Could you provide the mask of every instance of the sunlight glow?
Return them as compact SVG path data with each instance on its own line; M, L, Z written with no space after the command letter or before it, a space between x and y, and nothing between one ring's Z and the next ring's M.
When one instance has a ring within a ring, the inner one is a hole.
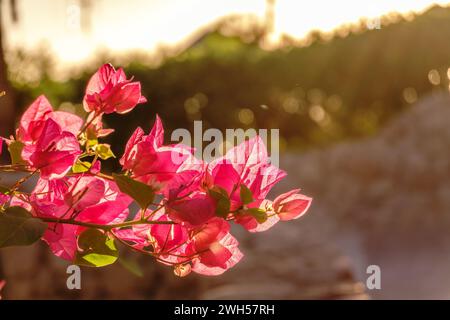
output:
M263 20L266 12L266 0L229 0L225 1L215 0L204 1L198 0L183 1L179 0L131 0L127 1L111 0L103 0L91 1L90 10L83 10L78 0L63 0L59 1L47 0L36 1L32 0L22 0L18 2L19 8L19 23L14 26L10 20L9 15L5 14L8 47L23 47L50 46L53 53L64 63L75 62L88 58L99 48L106 50L123 51L131 49L138 49L149 52L178 43L200 28L226 15L235 14L253 14ZM354 23L363 17L372 19L393 11L404 13L423 10L433 4L449 5L449 1L409 0L344 0L340 1L324 0L307 1L277 0L275 4L275 18L273 32L271 36L272 41L276 41L280 34L287 34L297 38L302 38L311 30L329 31L345 23ZM82 26L83 21L88 21L90 26L86 31ZM6 7L8 2L3 2Z

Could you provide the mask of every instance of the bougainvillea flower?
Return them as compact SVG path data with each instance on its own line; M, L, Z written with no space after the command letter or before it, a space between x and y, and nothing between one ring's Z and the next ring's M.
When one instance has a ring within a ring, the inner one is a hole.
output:
M117 229L113 230L114 235L134 248L140 251L149 251L159 256L159 261L165 264L171 264L178 263L181 259L180 257L185 254L185 250L187 245L190 240L189 235L189 229L183 225L174 223L176 224L139 224L135 225L131 228L123 229ZM146 211L145 217L151 221L164 222L172 221L163 208L156 213L149 210Z
M206 222L215 216L216 206L215 201L207 193L203 192L196 191L187 196L182 198L182 199L171 202L168 203L166 207L168 211L169 216L175 221L182 223L187 223L193 226L197 226L202 224Z
M26 144L35 142L39 139L41 135L47 120L52 119L61 127L63 131L72 133L76 137L84 122L81 118L71 113L59 111L54 112L50 103L45 96L41 95L30 105L21 118L16 134L18 140Z
M186 251L186 255L196 255L192 260L192 271L205 275L220 275L240 261L243 256L238 247L239 243L229 232L229 225L224 219L214 218L202 226L198 229L193 231L194 235L193 240L188 247Z
M149 184L159 185L161 193L168 194L167 190L177 189L184 183L189 184L191 188L196 188L192 185L193 176L200 176L203 172L203 163L195 158L192 153L192 149L180 144L163 146L164 132L160 118L157 115L155 123L149 135L145 135L141 128L137 128L127 143L125 150L120 162L124 170L131 170L133 178L142 182ZM188 185L183 185L183 189L187 189Z
M212 162L208 167L209 178L207 183L219 186L229 192L231 201L238 205L240 201L239 197L240 185L244 184L252 193L253 200L263 200L274 185L287 175L284 171L268 163L268 159L266 147L264 143L260 137L256 137L246 141L231 149L222 157Z
M312 199L300 194L298 188L280 195L272 202L266 198L271 188L287 174L270 163L265 144L260 137L250 139L231 149L222 157L208 164L194 157L194 149L182 144L164 145L164 129L158 115L149 135L138 127L128 141L120 162L125 175L108 175L101 172L101 161L113 156L110 145L98 141L114 130L104 129L102 119L104 114L130 112L137 104L147 102L141 94L140 83L127 79L122 69L115 70L110 64L105 64L90 78L82 104L89 113L85 125L81 118L70 113L55 111L44 96L38 97L25 112L16 131L16 137L0 138L0 155L4 141L8 144L12 165L2 166L5 171L28 171L28 175L0 193L0 208L8 221L8 214L18 214L19 218L30 218L23 210L10 209L18 205L36 219L31 219L37 224L6 236L16 238L10 244L25 244L41 238L56 256L82 265L81 257L93 266L104 266L117 260L117 248L113 245L115 240L134 250L155 257L157 261L173 267L175 275L184 276L192 271L204 275L220 275L240 261L244 257L238 247L239 243L229 232L232 220L251 232L265 231L280 221L296 219L307 211ZM41 174L32 193L23 192L18 188L34 174ZM140 211L131 213L129 206L133 201L141 207ZM22 234L33 226L29 237ZM46 223L38 223L37 218ZM0 291L4 282L0 281Z
M10 196L4 194L0 194L0 206L2 206L9 201L10 197Z
M43 236L42 239L47 244L54 255L62 259L72 261L74 258L77 251L77 235L81 234L82 228L75 225L66 225L54 223L48 223L48 227Z
M104 64L89 80L83 102L83 106L88 113L93 111L98 114L105 113L107 114L115 112L122 114L129 112L138 104L147 102L146 98L141 95L141 86L139 82L135 82L126 79L126 76L122 68L115 70L111 64Z
M25 145L22 152L22 158L29 164L32 169L40 170L41 177L45 179L54 179L63 177L72 167L81 152L78 140L75 135L67 131L62 131L61 127L52 119L47 119L44 124L39 136L35 143Z
M38 217L47 217L65 219L73 218L77 221L104 225L123 222L128 215L128 207L132 199L121 193L115 183L98 177L86 175L78 175L56 180L49 180L40 179L37 184L29 200L34 215ZM76 252L76 237L85 229L82 227L66 224L49 223L49 226L42 239L48 243L54 254L66 260L72 260Z
M265 144L259 136L246 141L231 149L222 157L212 162L208 167L205 180L205 184L210 188L217 186L223 189L228 193L230 201L230 211L241 210L244 206L241 197L240 191L243 184L249 190L253 201L244 205L249 208L258 208L273 186L286 176L285 172L274 166L269 163ZM259 230L264 230L275 223L275 218L270 219L263 227L257 227L258 223L256 219L250 215L241 215L234 222L241 224L247 229L255 232Z
M188 229L180 224L155 224L150 226L149 231L150 239L153 244L155 252L163 255L163 256L171 254L169 253L175 254L179 252L178 247L180 250L182 245L188 241ZM153 218L152 221L172 221L167 214L162 214L157 218Z
M90 123L87 129L88 135L88 139L93 137L98 138L106 137L107 136L115 131L114 129L107 129L103 128L103 126L102 115L98 115L96 116L95 114L91 113L86 120L87 123Z
M297 219L303 215L307 211L311 204L312 198L306 196L297 192L301 191L299 189L295 189L280 195L273 201L273 208L281 220L286 221L290 220Z
M16 134L17 140L23 143L22 158L30 165L31 169L40 169L42 178L49 179L54 179L62 177L68 172L78 156L81 153L78 141L76 137L83 124L83 120L79 117L70 113L57 111L55 112L46 97L41 95L30 105L21 118ZM8 140L8 144L13 141Z
M149 230L150 226L146 224L139 224L133 226L129 228L114 229L113 232L114 236L122 241L127 243L131 247L140 250L145 251L145 248L152 246L152 243L149 236Z
M249 207L254 208L260 208L266 212L267 216L267 220L261 223L256 220L253 216L249 215L237 215L235 218L235 222L241 225L250 232L262 232L266 231L272 227L281 220L280 219L277 214L273 212L272 205L272 201L268 200L263 200L258 206L257 202L251 204Z
M34 210L38 216L50 216L60 218L76 217L78 221L107 224L116 221L122 221L126 210L132 201L130 197L120 192L115 182L103 179L99 177L95 176L80 174L57 180L47 181L43 179L39 180L30 198L30 202Z

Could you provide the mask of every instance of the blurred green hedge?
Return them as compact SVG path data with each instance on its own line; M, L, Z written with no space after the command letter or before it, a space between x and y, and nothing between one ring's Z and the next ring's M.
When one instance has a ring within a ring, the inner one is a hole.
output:
M366 30L362 28L343 37L341 29L329 40L319 33L311 33L312 43L306 48L287 43L282 49L271 51L262 50L255 41L248 43L237 37L224 36L217 30L205 34L186 50L175 57L167 58L159 67L150 67L136 59L125 68L127 73L142 83L143 92L149 101L146 105L139 106L131 113L124 116L109 115L105 117L107 124L118 131L110 138L116 147L115 153L121 154L124 144L135 127L139 125L148 130L157 112L162 117L169 132L178 127L193 129L193 120L204 120L204 128L213 127L221 129L241 127L270 128L280 128L283 146L302 149L326 145L345 139L359 137L372 134L389 119L432 90L448 90L450 73L450 8L436 7L410 21L402 19L394 23L383 24L379 30ZM51 65L51 59L45 54L28 59L24 53L16 53L15 62L36 64L40 73L38 85L19 81L12 76L15 86L19 93L19 105L24 107L40 93L45 93L54 105L66 109L71 107L67 102L81 102L86 81L98 65L85 68L80 76L64 82L53 81L46 71Z

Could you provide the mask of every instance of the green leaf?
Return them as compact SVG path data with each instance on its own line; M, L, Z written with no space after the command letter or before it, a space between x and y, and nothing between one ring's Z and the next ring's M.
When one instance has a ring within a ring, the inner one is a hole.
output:
M88 148L88 149L97 145L98 143L98 138L97 138L95 130L88 128L86 131L86 144Z
M241 184L240 191L240 196L241 202L245 205L253 202L254 201L252 193L248 187L243 184Z
M88 150L92 148L94 149L94 147L98 144L98 140L96 139L90 139L86 140L87 151Z
M118 258L118 251L115 245L113 238L108 237L108 235L100 230L96 229L88 229L82 232L78 238L78 246L80 250L77 251L74 262L79 265L93 267L103 267L114 263Z
M12 141L8 147L9 152L11 157L11 164L16 165L21 164L25 164L27 163L23 160L21 155L24 145L22 142L15 140L13 141Z
M230 206L231 206L229 197L225 189L216 186L211 189L209 189L209 193L212 198L216 200L216 215L225 219L230 211Z
M0 213L0 248L11 246L23 246L30 245L40 239L47 228L47 224L37 218L34 218L28 211L21 207L12 206L8 208L3 212Z
M128 176L125 175L113 174L113 177L118 186L120 191L128 195L134 199L139 205L141 209L146 210L153 202L155 194L153 188L150 186L141 182L134 180Z
M72 170L73 173L83 173L89 171L90 167L91 167L91 163L86 161L77 160L77 162L73 165Z
M114 153L111 150L110 145L106 144L98 144L97 146L96 144L95 151L96 153L101 159L106 160L112 157L115 157Z
M141 268L137 262L133 260L122 258L124 257L120 257L119 259L119 263L127 270L131 273L138 277L143 277L143 272Z
M9 194L10 190L8 187L2 186L0 184L0 194Z
M260 208L252 208L248 209L244 212L252 216L256 219L259 224L264 223L268 219L266 211Z

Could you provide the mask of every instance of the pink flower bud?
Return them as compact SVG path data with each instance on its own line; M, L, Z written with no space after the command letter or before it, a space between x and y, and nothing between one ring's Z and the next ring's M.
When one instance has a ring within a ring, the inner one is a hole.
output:
M306 196L298 193L301 189L295 189L277 197L273 202L273 207L274 211L279 215L280 220L285 221L296 219L302 216L308 209L311 203L312 198Z
M191 265L189 264L185 264L181 265L176 265L174 268L174 274L179 277L184 277L190 274L191 272Z

